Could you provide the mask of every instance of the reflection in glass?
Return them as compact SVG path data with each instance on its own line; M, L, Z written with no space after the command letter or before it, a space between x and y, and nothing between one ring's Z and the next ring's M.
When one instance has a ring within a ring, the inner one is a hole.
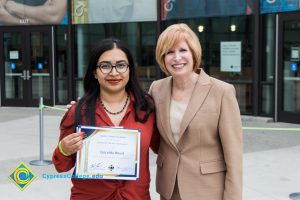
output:
M252 84L238 84L234 83L233 85L234 85L236 91L236 95L240 108L241 113L250 113L248 112L252 110L253 89Z
M31 75L29 73L29 77L30 79L30 75L32 79L32 98L37 99L41 98L39 97L44 97L44 99L50 99L50 82L49 49L50 49L49 44L49 34L44 32L32 32L30 36L31 46Z
M239 103L241 112L244 114L249 114L253 113L253 89L252 85L253 81L253 45L253 24L251 15L240 16L199 18L176 20L167 20L162 22L163 26L162 31L168 26L174 23L180 23L180 22L188 24L191 29L196 33L200 40L202 48L202 60L201 67L211 76L230 83L234 85L237 93L237 99ZM221 63L221 42L228 42L234 44L241 43L241 56L237 56L237 62L242 63L239 71L234 70L228 71L221 67L225 62ZM236 29L233 33L230 28L233 23ZM199 24L200 25L206 28L205 29L198 31Z
M24 72L24 67L22 63L22 53L21 49L22 49L21 45L22 45L21 33L15 32L13 33L4 33L3 39L4 45L3 44L4 56L4 61L5 85L5 98L10 99L23 99L23 81L24 77L23 70Z
M263 15L262 21L263 25L263 37L262 41L264 41L264 44L262 45L263 49L262 64L263 67L260 69L262 74L261 78L260 83L262 90L260 90L261 94L261 99L260 110L261 114L270 115L275 112L274 111L274 80L275 62L275 58L276 48L275 44L276 38L276 15L274 14L266 14L268 15Z
M261 106L262 106L261 111L263 113L269 114L273 112L274 104L274 88L272 83L272 85L268 85L264 84L262 87L262 91Z
M56 78L56 91L55 89L56 95L56 103L59 104L67 104L68 102L68 97L67 92L68 88L67 77L67 41L66 34L67 34L66 30L66 26L57 26L56 31L56 66L55 70Z
M300 72L299 68L300 62L300 23L298 19L293 21L289 21L285 22L284 26L284 30L283 61L284 66L283 67L283 107L284 111L295 112L300 113Z
M92 47L98 42L105 38L114 36L120 39L125 42L131 51L135 60L136 72L139 79L144 90L147 91L152 81L156 79L157 74L155 63L156 28L156 22L133 22L131 23L98 24L87 25L89 24L79 25L75 26L75 49L77 49L77 52L75 52L75 69L76 91L76 97L81 96L84 92L82 83L84 75L88 65L89 53Z
M83 80L76 80L76 97L82 97L84 95L83 84Z

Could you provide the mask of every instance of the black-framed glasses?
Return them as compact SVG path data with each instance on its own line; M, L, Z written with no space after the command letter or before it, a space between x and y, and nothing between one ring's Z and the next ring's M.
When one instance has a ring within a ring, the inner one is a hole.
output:
M114 65L113 65L109 62L102 61L104 62L97 63L97 67L100 69L103 74L107 74L111 73L113 68L115 68L118 73L125 73L127 71L129 64L124 61L118 62Z

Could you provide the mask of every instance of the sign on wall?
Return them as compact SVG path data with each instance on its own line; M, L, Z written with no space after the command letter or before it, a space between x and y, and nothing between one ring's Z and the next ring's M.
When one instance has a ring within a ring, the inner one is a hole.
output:
M34 25L57 24L68 24L67 17L67 8L68 0L10 0L8 1L0 1L0 25Z
M299 62L300 60L300 47L296 46L297 47L292 46L291 49L291 55L290 60L293 61Z
M72 0L72 23L75 24L107 23L120 22L127 22L150 21L157 21L157 0Z
M300 8L300 1L298 0L260 0L260 13L270 13L277 12L292 11L299 10Z
M223 16L244 15L248 14L252 14L253 0L161 0L161 20L175 19L188 18L200 17Z
M220 43L221 69L222 72L241 72L241 41L225 41L227 42L222 42Z

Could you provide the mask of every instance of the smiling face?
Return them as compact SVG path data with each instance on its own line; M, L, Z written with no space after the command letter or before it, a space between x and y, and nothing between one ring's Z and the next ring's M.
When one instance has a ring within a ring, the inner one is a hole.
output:
M193 68L194 64L192 53L188 45L184 40L181 40L178 42L168 51L167 52L164 57L164 61L166 68L171 75L175 77L177 76L188 75L193 72Z
M123 73L118 73L114 67L111 72L107 74L102 73L100 69L97 67L94 73L95 77L98 81L100 86L100 90L103 92L106 92L111 94L121 92L125 90L125 87L129 80L129 68ZM128 63L128 60L126 55L122 50L115 48L105 52L99 57L98 62L99 63L103 62L110 63L114 66L115 64L120 62L124 62Z

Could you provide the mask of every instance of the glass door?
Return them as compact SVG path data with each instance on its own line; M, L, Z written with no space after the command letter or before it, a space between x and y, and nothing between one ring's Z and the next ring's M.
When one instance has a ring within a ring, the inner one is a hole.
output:
M300 13L291 13L289 14L283 14L279 15L279 22L278 45L278 107L278 120L287 122L296 123L300 123Z
M53 100L52 79L53 74L52 55L52 36L50 27L23 27L25 28L16 27L14 28L2 28L0 32L1 46L0 54L2 68L1 87L1 106L37 106L39 102L40 97L43 97L45 103L52 104Z

